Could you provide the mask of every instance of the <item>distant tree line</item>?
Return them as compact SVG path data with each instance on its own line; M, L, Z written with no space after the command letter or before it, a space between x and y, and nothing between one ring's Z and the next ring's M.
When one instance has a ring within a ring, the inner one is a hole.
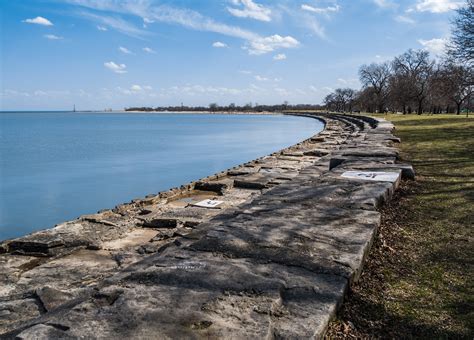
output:
M133 107L125 108L125 111L141 111L150 112L154 111L161 112L197 112L201 111L220 112L280 112L288 110L324 110L324 105L304 104L291 105L287 102L275 105L264 105L249 103L240 106L233 103L228 104L230 105L220 105L216 103L212 103L207 106L169 106L147 107Z
M422 114L423 112L438 113L444 112L448 113L453 112L458 114L464 109L468 111L474 108L474 73L474 0L466 0L466 6L458 10L458 14L453 23L452 39L447 48L447 57L438 62L431 59L428 51L411 49L389 62L368 64L361 66L359 70L359 78L362 85L362 89L339 88L325 97L324 102L325 106L328 110L344 112L360 111L373 112L397 112Z

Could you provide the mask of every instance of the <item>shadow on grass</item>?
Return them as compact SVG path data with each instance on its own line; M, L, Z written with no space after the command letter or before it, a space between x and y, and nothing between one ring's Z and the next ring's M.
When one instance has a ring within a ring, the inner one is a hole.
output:
M357 330L361 330L363 334L359 334L358 338L393 338L398 339L402 338L445 339L466 339L470 338L464 333L442 329L436 326L420 323L413 317L403 317L392 313L384 307L383 303L375 303L366 299L366 297L356 292L350 292L348 296L358 308L351 311L351 315L356 314L360 315L360 320L352 320L357 335Z

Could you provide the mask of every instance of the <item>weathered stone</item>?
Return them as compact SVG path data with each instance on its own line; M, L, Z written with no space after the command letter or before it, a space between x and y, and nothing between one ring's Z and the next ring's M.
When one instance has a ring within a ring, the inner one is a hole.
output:
M221 195L223 195L225 191L230 187L227 183L217 182L197 182L194 187L196 190L209 191L217 193Z
M50 324L52 325L44 324L37 324L23 331L16 336L16 339L21 340L37 340L60 339L74 339L71 337L65 332L67 328L60 325Z
M401 175L410 177L410 166L396 163L398 151L391 146L398 139L391 134L394 125L373 118L338 115L324 115L327 129L319 135L289 148L203 180L142 199L59 225L55 228L16 239L16 251L51 256L43 257L0 255L0 328L1 338L193 338L321 338L329 321L340 303L349 284L358 279L366 256L380 223L379 206L391 198ZM346 171L395 171L398 175L394 182L375 181L342 177ZM204 198L224 201L217 210L191 206ZM10 252L10 243L3 247Z
M36 289L35 293L41 302L46 311L50 311L69 300L74 296L70 294L47 286Z
M8 243L1 243L0 246L0 254L2 254L7 253L9 248L8 247Z
M8 248L9 252L16 254L26 254L43 255L45 256L52 255L51 249L56 247L60 247L64 245L63 240L59 239L49 238L48 236L42 237L38 235L36 238L32 237L29 239L19 239L13 240L8 243Z
M310 138L310 142L316 143L323 142L325 141L325 137L319 136L314 137Z
M262 189L267 188L270 182L278 176L274 174L268 173L261 173L250 175L238 177L238 178L234 180L234 187L238 188L251 189Z
M365 157L349 156L345 156L339 155L335 157L331 157L329 161L329 170L331 170L345 162L356 162L361 163L376 162L380 164L393 164L397 161L395 157Z
M174 236L175 234L175 233L174 229L170 229L168 230L164 230L159 232L156 236L151 239L151 241L159 241L166 240Z
M40 316L43 311L37 300L31 297L26 297L21 299L13 298L8 301L0 301L0 338L2 338L1 334L5 333L13 329L19 325L23 322L39 316Z
M326 149L311 149L304 152L304 155L310 156L314 156L319 157L327 155L331 152L330 151Z
M389 158L394 157L398 160L399 155L398 151L394 149L384 148L375 148L377 149L372 148L372 149L363 150L359 150L343 151L341 153L342 156L366 157L385 157Z
M147 220L143 221L142 226L146 228L176 228L178 224L178 220L175 218L153 218L155 219Z

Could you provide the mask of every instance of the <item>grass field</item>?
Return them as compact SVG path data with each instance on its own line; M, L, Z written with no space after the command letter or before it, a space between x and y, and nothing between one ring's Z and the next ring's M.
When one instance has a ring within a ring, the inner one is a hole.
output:
M417 181L403 184L394 201L383 209L383 221L378 238L372 249L360 281L353 287L336 320L330 326L327 337L336 338L373 337L469 338L474 339L474 119L451 115L420 116L416 115L388 115L384 117L396 125L396 135L402 139L401 150L402 158L413 165L417 173Z

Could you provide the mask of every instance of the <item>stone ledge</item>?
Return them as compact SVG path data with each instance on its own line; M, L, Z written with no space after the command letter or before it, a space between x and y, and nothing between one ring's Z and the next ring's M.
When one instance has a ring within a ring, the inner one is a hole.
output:
M4 285L0 292L0 332L5 332L2 338L129 338L229 338L281 337L286 338L321 338L352 281L357 280L380 223L379 206L390 200L402 176L413 177L414 173L409 165L396 163L398 152L394 147L393 124L367 117L334 114L318 116L326 122L326 129L318 135L285 150L168 192L147 197L92 216L85 216L52 229L20 238L2 245L7 253L0 256L0 282ZM194 201L214 197L225 202L221 210L201 210L192 206ZM372 177L346 178L341 175L348 171L367 171ZM379 172L392 172L393 181L376 180ZM173 221L166 225L144 225L144 221ZM241 187L241 183L258 183L259 187Z

